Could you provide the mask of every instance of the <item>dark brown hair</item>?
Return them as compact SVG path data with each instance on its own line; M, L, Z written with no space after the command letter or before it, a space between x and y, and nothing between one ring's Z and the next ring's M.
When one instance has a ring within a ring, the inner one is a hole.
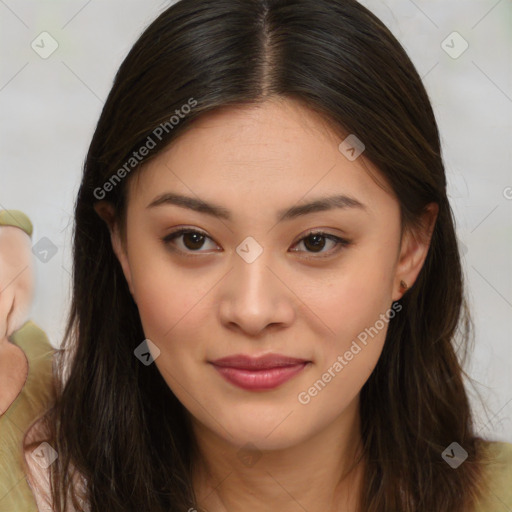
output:
M230 106L255 105L272 97L293 98L319 113L343 134L355 134L365 145L364 156L380 170L400 204L403 228L421 230L420 217L428 203L438 203L439 211L425 264L413 286L400 301L404 310L390 321L384 349L375 369L361 391L361 415L366 469L360 501L362 512L469 512L483 487L484 444L474 431L462 368L471 334L471 321L464 297L463 277L453 215L448 200L437 125L427 93L417 72L401 45L377 17L354 0L182 0L168 8L144 31L121 65L103 109L89 149L75 209L73 296L60 365L58 398L45 418L49 434L47 439L60 455L51 468L55 511L62 512L68 492L79 505L69 479L71 466L87 479L86 497L92 512L186 511L196 503L190 480L195 444L183 408L154 365L144 366L132 353L145 337L137 309L111 245L108 228L93 208L108 181L106 199L112 203L122 221L126 205L126 183L150 160L205 113ZM160 140L123 180L112 181L114 176L163 123L167 123ZM470 454L455 471L440 455L455 440ZM193 99L197 104L171 128L169 118Z

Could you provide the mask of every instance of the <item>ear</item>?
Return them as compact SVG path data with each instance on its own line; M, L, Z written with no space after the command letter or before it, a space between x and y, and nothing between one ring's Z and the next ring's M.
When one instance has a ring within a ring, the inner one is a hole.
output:
M408 288L412 287L420 272L428 253L432 235L438 215L439 207L437 203L429 203L425 208L421 221L422 227L420 232L414 232L410 230L406 230L403 237L395 275L395 280L394 291L392 299L394 301L399 300L405 292L399 282L404 281L408 286Z
M109 230L113 250L117 258L120 263L131 293L135 300L132 283L132 276L125 245L123 242L118 223L114 206L110 203L106 201L100 201L94 204L94 208L96 212L105 222Z

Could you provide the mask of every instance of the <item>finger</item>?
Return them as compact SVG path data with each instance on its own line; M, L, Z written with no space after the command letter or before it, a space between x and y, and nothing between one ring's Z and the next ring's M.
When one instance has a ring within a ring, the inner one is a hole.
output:
M30 262L16 277L4 291L9 293L8 297L10 305L8 304L9 309L7 313L2 312L1 322L5 322L5 332L7 337L11 336L14 332L20 328L27 319L31 308L34 291L33 267Z
M29 316L30 306L30 302L25 300L20 299L20 294L16 294L13 300L13 305L10 312L7 317L7 321L6 332L8 337L12 335L16 331L28 320Z
M8 294L5 289L0 295L0 339L1 339L7 336L7 321L12 309L14 298L12 295Z

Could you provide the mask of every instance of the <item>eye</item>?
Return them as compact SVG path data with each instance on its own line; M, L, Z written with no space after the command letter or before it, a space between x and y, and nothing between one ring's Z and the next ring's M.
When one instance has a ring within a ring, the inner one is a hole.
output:
M320 231L312 231L302 238L296 245L303 243L308 252L315 254L324 253L334 253L349 245L350 241L331 234ZM177 245L179 250L184 253L191 252L204 252L198 250L204 247L205 239L214 241L203 232L189 228L181 228L167 235L162 240L165 245ZM334 250L326 251L322 251L326 246L325 240L329 241L333 246ZM181 244L174 242L182 237ZM294 249L292 249L293 252L301 252Z
M314 254L322 253L322 250L327 246L325 240L328 240L333 246L334 250L323 251L325 253L329 256L336 253L344 247L350 245L350 241L331 234L320 231L312 231L302 238L299 241L297 245L303 243L306 248L308 248L308 251ZM313 251L309 251L311 247ZM326 257L325 255L320 257Z
M207 235L202 232L193 229L187 228L182 228L162 238L162 240L166 245L175 244L174 240L179 238L183 238L181 245L183 247L178 247L178 249L185 253L189 250L193 252L197 252L197 250L202 248L205 239L210 239Z

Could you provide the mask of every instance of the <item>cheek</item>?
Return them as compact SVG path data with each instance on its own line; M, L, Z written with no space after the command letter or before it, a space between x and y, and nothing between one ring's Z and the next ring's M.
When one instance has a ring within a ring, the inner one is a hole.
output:
M373 326L380 316L388 310L392 303L391 297L392 291L392 265L381 264L381 266L367 264L360 258L354 258L354 264L347 264L345 268L332 274L319 286L317 281L310 286L304 288L299 292L304 305L317 316L324 329L323 336L330 340L331 349L341 349L366 328Z
M151 339L151 336L162 341L175 330L177 326L195 314L195 309L200 300L208 291L207 279L200 279L193 270L177 266L171 259L165 249L159 247L159 242L148 240L147 243L133 244L129 251L130 256L129 260L134 294L146 336Z
M155 342L164 345L167 351L175 351L178 346L192 348L195 334L201 321L201 315L207 314L201 299L208 292L200 288L190 288L182 277L181 281L176 273L175 279L170 279L168 275L157 279L150 275L137 288L137 304L145 335L150 339L154 338Z
M191 390L194 386L193 376L197 376L197 364L204 356L201 343L205 336L199 335L201 329L212 315L211 303L208 308L208 293L216 281L210 277L199 278L196 270L179 267L171 263L164 252L160 255L155 251L140 251L137 255L133 254L131 263L133 283L140 317L145 336L149 339L161 350L155 362L159 370L169 386L180 400L186 400L188 396L180 396L180 384Z
M314 352L316 365L309 381L309 386L301 390L307 395L301 403L305 403L309 399L335 411L347 404L360 390L370 375L378 361L383 347L389 323L393 317L399 314L392 306L391 294L392 280L391 264L382 263L378 265L367 266L360 258L354 265L347 265L347 270L332 276L328 285L321 288L304 289L305 304L309 304L324 327L323 332L317 332L318 343Z
M180 272L162 268L158 271L159 265L147 266L145 271L137 274L134 281L137 294L137 304L145 336L159 348L160 352L154 363L169 387L180 401L190 407L190 396L196 396L198 392L196 387L197 365L201 357L200 337L196 336L201 322L200 316L208 313L204 308L204 301L200 300L205 292L201 289L194 288L187 285L188 281Z

